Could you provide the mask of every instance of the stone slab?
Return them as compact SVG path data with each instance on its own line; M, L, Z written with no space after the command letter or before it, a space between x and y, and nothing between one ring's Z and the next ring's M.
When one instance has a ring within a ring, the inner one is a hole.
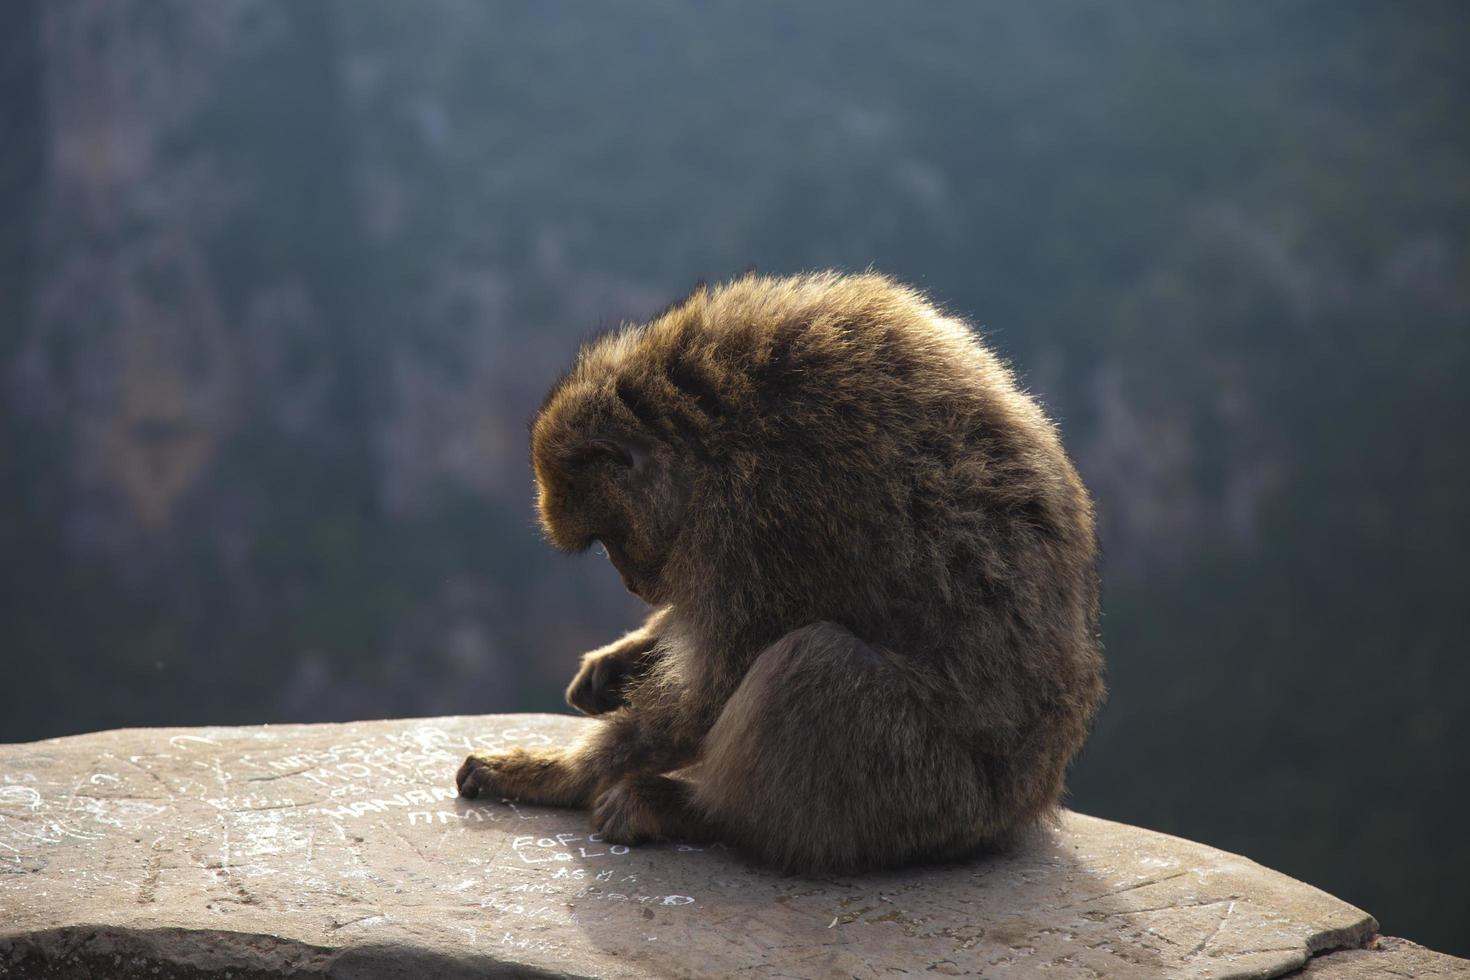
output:
M1378 937L1365 948L1343 950L1315 957L1295 976L1305 980L1396 980L1401 977L1416 980L1470 980L1470 961L1433 951L1401 938Z
M875 977L904 973L1025 977L1272 977L1301 968L1316 953L1365 945L1377 929L1371 916L1315 888L1205 845L1073 813L1008 855L964 864L854 877L795 878L752 867L724 848L672 844L633 848L609 845L588 832L585 813L456 798L452 776L467 751L566 742L588 721L563 716L514 715L296 726L127 730L0 747L0 975L195 977L642 976Z

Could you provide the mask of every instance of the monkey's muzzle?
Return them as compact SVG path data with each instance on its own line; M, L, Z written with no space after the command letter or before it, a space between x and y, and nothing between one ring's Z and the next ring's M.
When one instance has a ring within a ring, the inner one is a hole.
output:
M606 556L618 572L627 591L646 602L650 602L637 577L633 571L626 555L620 547L610 542L600 539L594 539L594 549Z

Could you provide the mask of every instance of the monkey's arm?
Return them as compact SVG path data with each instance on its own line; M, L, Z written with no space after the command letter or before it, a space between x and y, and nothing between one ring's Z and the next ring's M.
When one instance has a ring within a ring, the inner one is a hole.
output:
M711 720L686 698L635 695L635 709L614 711L634 686L634 679L651 670L664 654L658 643L668 628L669 609L656 611L644 626L611 645L589 653L568 694L569 702L588 713L606 712L597 725L589 726L574 745L567 747L516 748L498 753L470 755L455 776L462 797L498 796L553 806L589 807L601 792L631 773L657 775L682 768L697 759L700 742Z
M698 740L694 732L668 726L669 717L647 717L640 711L617 711L585 729L583 734L571 747L516 747L499 753L469 755L455 777L461 797L505 797L548 806L589 807L604 791L634 774L651 776L688 766L698 754Z
M644 624L616 641L586 654L580 668L567 689L566 699L569 704L588 715L598 715L621 707L625 702L625 694L629 685L644 674L657 656L661 627L670 611L666 607L653 612Z

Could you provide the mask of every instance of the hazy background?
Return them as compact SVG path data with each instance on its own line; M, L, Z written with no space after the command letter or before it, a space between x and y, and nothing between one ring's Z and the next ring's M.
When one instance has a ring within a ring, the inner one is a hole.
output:
M1035 4L401 2L7 0L0 26L0 742L104 728L562 709L560 693L578 656L639 615L606 563L554 556L534 531L524 423L587 332L653 311L703 277L871 264L918 284L980 326L1056 417L1102 512L1111 697L1072 779L1074 807L1234 849L1369 908L1388 932L1470 955L1470 720L1466 714L1470 523L1470 7L1463 3Z

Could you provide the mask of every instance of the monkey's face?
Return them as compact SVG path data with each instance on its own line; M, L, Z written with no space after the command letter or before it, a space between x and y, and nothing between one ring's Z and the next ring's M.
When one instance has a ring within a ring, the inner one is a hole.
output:
M580 552L600 544L620 574L627 589L651 605L666 601L668 591L662 577L689 495L688 475L671 448L636 425L621 418L593 392L572 393L549 402L535 421L532 432L532 461L536 479L539 518L549 540L559 551Z

